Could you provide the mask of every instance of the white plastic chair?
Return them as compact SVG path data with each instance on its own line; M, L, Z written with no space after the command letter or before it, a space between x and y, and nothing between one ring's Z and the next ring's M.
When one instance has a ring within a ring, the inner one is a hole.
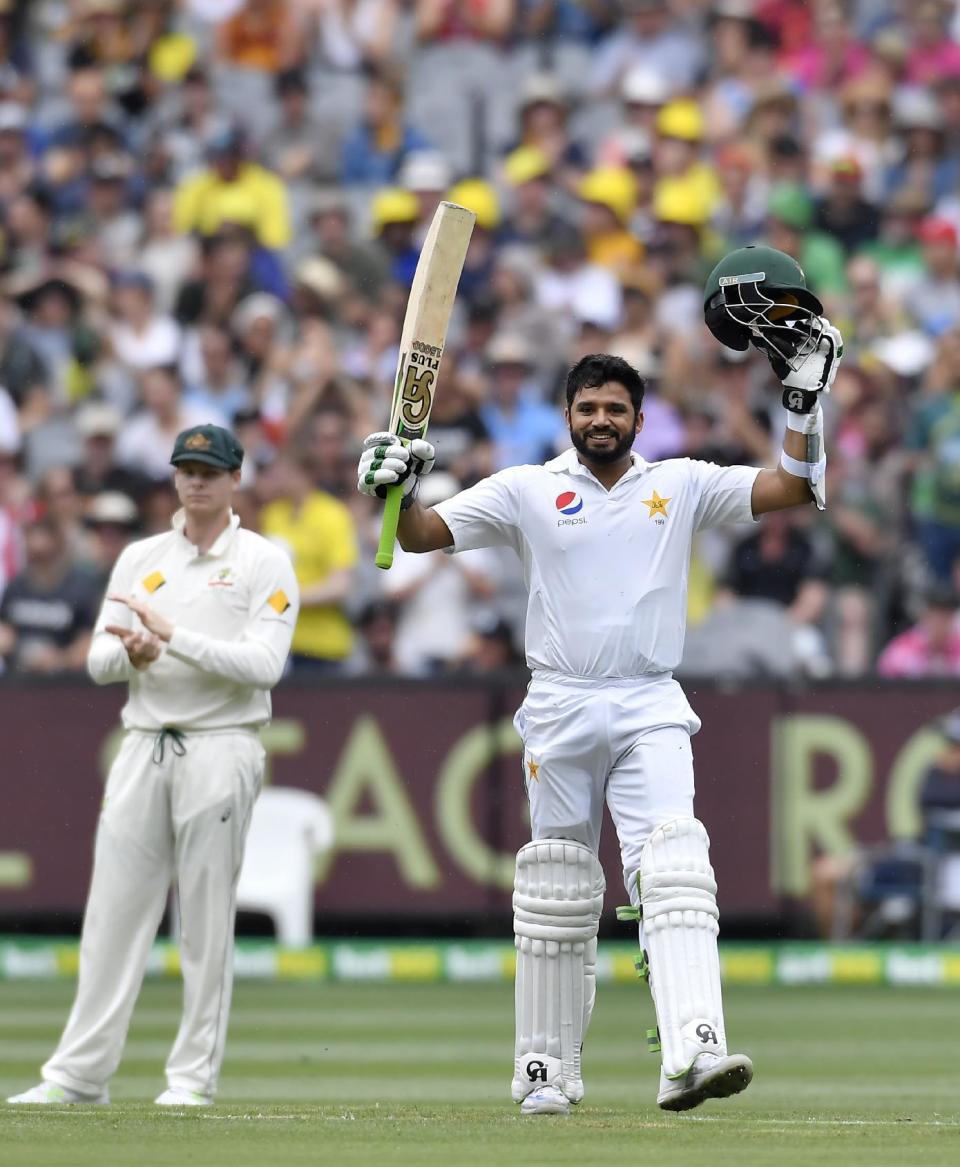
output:
M334 821L327 803L317 795L299 789L268 786L263 790L254 807L237 892L237 907L244 910L262 912L273 919L278 942L289 947L305 947L313 940L314 866L317 856L330 848L334 840Z

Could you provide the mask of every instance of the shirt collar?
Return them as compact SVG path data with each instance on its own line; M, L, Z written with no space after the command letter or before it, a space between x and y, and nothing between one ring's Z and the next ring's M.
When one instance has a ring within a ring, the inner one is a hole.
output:
M229 524L217 538L212 546L205 554L211 557L218 557L225 552L240 524L240 517L231 510ZM191 543L184 534L186 517L184 509L180 508L173 516L171 522L172 528L183 536L184 541L195 555L199 555L195 544Z
M598 481L593 473L579 460L576 450L572 447L555 458L545 463L543 468L553 473L563 473L581 476ZM648 464L637 452L631 452L632 465L622 477L616 485L640 474L646 469Z

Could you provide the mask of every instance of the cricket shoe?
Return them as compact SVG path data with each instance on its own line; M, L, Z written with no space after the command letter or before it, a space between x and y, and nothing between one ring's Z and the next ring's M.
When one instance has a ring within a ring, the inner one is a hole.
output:
M541 1115L569 1115L571 1103L557 1085L543 1085L530 1092L523 1100L521 1104L521 1114L526 1116Z
M7 1098L7 1104L23 1105L101 1105L110 1103L107 1091L96 1094L86 1094L49 1082L44 1081L21 1094Z
M154 1100L157 1106L172 1107L208 1107L213 1105L213 1099L208 1095L187 1090L183 1088L170 1087Z
M746 1089L753 1077L753 1065L748 1057L740 1054L721 1056L709 1053L701 1053L694 1061L690 1069L684 1077L673 1080L667 1079L661 1070L661 1085L657 1100L659 1106L663 1109L678 1112L695 1108L710 1098L725 1098L739 1093Z

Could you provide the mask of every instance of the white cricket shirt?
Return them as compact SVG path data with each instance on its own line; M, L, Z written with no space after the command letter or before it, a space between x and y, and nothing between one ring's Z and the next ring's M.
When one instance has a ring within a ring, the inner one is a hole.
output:
M689 561L694 531L719 524L752 521L751 492L759 470L753 467L724 467L682 458L649 463L635 454L629 471L608 492L571 449L542 466L517 466L499 472L434 508L450 529L456 551L501 544L513 547L520 557L529 593L526 630L526 656L530 669L580 677L621 678L673 671L681 659L685 629Z
M240 527L237 515L204 555L183 534L183 511L174 516L172 531L133 543L122 552L111 575L108 591L137 597L173 622L175 630L159 659L141 672L133 668L119 639L103 630L107 624L141 628L139 619L124 605L104 598L88 658L88 672L98 684L127 680L130 694L121 716L125 727L153 731L165 726L194 730L260 726L271 719L270 690L283 673L299 608L299 590L289 557L262 536Z

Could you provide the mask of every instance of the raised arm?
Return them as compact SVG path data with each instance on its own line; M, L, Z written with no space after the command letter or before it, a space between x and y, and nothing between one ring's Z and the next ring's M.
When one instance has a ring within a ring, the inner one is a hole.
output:
M815 502L820 510L826 509L825 482L826 458L823 446L823 415L819 394L829 392L844 350L839 331L822 317L823 332L818 348L793 369L782 361L770 358L784 388L783 403L787 413L787 426L780 463L776 469L762 470L755 482L751 500L754 515Z

